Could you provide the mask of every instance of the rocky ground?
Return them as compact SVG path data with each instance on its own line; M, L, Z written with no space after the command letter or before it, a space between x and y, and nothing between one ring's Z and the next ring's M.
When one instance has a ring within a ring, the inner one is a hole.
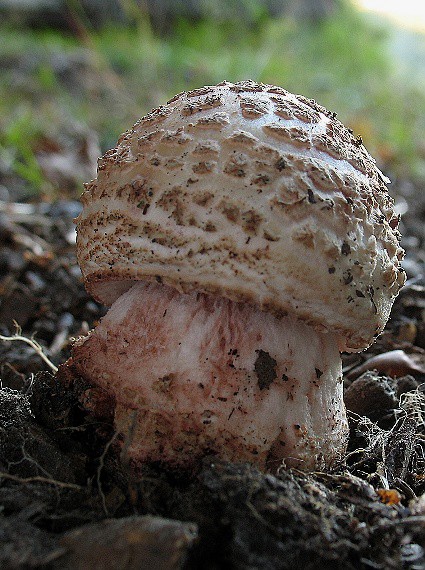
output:
M276 476L260 472L252 466L223 464L207 457L199 471L188 475L149 465L136 475L129 467L124 453L119 457L115 454L112 417L96 422L82 406L91 389L86 383L63 372L56 377L53 370L68 358L72 338L87 332L105 312L84 291L75 257L73 219L80 210L79 202L36 203L0 202L0 334L7 338L17 334L36 341L35 347L21 340L0 342L0 561L1 569L42 568L50 569L231 568L249 569L322 568L364 569L425 568L425 271L425 191L422 185L400 180L391 188L403 217L403 244L407 252L405 263L408 280L395 305L390 322L377 343L364 353L344 357L346 397L351 429L349 452L343 465L332 474L283 471ZM49 360L42 360L40 346Z

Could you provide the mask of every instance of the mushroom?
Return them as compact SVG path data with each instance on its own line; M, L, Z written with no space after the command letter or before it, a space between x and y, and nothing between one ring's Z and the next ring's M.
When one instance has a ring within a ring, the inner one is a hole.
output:
M94 330L74 345L72 361L78 373L113 397L115 427L135 465L147 460L190 469L207 453L228 461L249 461L268 471L284 465L308 470L333 468L344 455L348 429L344 406L340 351L360 351L370 345L386 324L394 298L404 282L396 216L382 175L358 138L323 107L311 100L274 86L245 81L236 83L226 82L180 94L138 121L99 162L97 179L85 186L82 212L77 220L77 253L87 291L111 309Z

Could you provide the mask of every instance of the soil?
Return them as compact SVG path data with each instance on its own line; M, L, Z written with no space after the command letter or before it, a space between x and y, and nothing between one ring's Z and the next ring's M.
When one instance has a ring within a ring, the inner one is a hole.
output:
M263 473L248 464L224 464L208 456L196 473L169 471L158 465L146 465L135 472L124 453L116 454L115 437L107 400L102 417L92 415L84 404L102 395L63 366L57 374L33 347L21 341L0 341L0 569L138 569L143 568L268 569L305 568L383 569L404 568L414 570L425 568L425 270L425 193L422 185L400 180L391 189L403 214L403 244L407 253L405 263L408 281L397 300L385 332L368 351L355 355L343 355L347 404L351 429L349 449L343 463L332 473L306 473L282 469L276 476ZM14 335L16 320L24 337L34 336L53 365L60 366L70 355L71 339L87 332L106 311L86 295L75 258L73 220L80 210L79 202L66 200L53 204L0 202L0 335Z

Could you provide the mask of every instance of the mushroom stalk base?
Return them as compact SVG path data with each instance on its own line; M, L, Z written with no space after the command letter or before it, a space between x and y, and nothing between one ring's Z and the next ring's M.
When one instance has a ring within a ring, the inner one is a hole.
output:
M203 455L214 454L227 461L249 461L274 472L282 465L308 470L330 468L340 460L345 450L348 429L342 395L342 369L336 334L319 332L290 316L279 318L246 304L236 303L225 298L198 293L182 294L168 286L138 282L115 302L95 330L75 344L73 351L73 361L79 373L93 384L101 387L115 398L115 428L126 441L127 453L134 462L156 461L179 467L192 467Z

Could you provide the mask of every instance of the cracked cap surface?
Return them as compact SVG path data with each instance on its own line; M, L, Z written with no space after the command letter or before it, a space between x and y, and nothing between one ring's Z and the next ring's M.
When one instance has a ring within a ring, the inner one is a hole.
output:
M360 350L367 347L385 326L393 301L405 279L400 267L403 251L399 245L398 222L384 177L360 141L329 112L315 102L273 86L246 81L233 84L227 82L180 94L139 120L99 161L97 179L87 185L82 199L84 207L77 221L77 254L87 288L95 298L108 305L137 280L157 280L183 291L196 290L250 303L278 315L290 313L319 330L338 332L340 350Z

